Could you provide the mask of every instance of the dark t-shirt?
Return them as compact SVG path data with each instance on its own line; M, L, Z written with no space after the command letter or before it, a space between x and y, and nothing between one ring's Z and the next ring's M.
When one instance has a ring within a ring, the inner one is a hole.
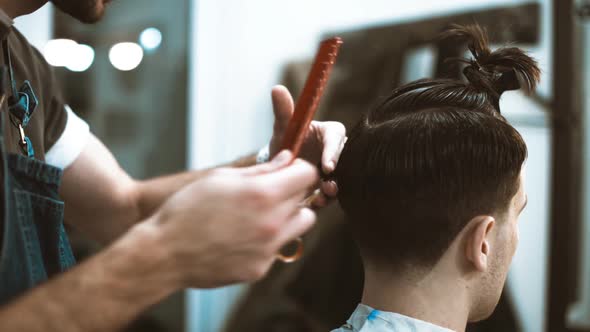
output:
M52 69L39 51L30 45L26 39L20 32L13 28L8 37L12 63L17 89L28 79L39 102L39 103L28 125L25 129L25 133L30 139L35 150L35 159L45 160L45 154L53 145L63 133L67 119L67 115L59 86L56 80ZM6 150L11 153L22 153L19 144L19 130L9 120L5 104L2 109L5 121L3 131Z
M38 100L38 105L25 129L25 133L30 139L35 150L35 158L44 162L46 152L54 145L64 131L67 120L67 113L65 109L59 86L56 81L52 68L45 60L41 53L28 43L25 37L12 26L12 22L0 10L0 41L7 37L11 53L11 60L17 89L21 87L25 80L29 81ZM0 106L4 121L2 131L4 138L4 148L6 153L23 153L19 143L19 129L13 125L10 119L6 103ZM4 190L0 190L0 244L2 239L4 224ZM3 168L0 166L0 188L4 188L4 179ZM0 64L4 64L3 52L0 52Z

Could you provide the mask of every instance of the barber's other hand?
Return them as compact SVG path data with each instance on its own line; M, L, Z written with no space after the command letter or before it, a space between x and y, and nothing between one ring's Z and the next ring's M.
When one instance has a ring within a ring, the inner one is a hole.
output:
M292 156L290 152L284 151L270 162L247 168L223 168L211 171L211 174L187 186L169 199L156 214L151 222L158 230L161 240L182 287L211 288L238 282L254 281L265 275L282 246L306 232L314 224L316 216L313 211L300 205L310 186L318 182L317 170L309 163L299 160L289 165Z
M321 166L323 173L328 175L333 172L337 164L342 150L346 141L346 131L344 126L339 122L330 121L326 122L312 121L301 151L300 157L317 166L321 161ZM270 155L273 156L281 149L282 140L294 111L294 101L289 91L283 86L278 85L272 89L272 96L273 108L275 119L272 138L270 144ZM323 195L317 197L312 204L315 207L320 207L325 205L337 195L337 185L333 180L323 181L320 186Z

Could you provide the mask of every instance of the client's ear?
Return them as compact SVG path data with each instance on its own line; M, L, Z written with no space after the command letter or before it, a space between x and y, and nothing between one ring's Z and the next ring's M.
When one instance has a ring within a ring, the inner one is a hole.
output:
M495 224L495 219L490 216L477 216L468 223L469 226L467 236L465 252L468 261L471 262L476 269L483 272L488 268L488 260L490 253L490 241L489 236Z

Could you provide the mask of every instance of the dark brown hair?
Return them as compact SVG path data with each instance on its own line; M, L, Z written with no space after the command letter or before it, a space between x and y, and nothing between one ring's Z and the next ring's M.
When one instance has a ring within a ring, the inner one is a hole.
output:
M529 92L534 90L540 75L537 63L520 49L512 47L490 51L485 31L476 26L455 26L443 34L443 38L451 37L466 40L473 60L459 60L468 64L463 71L468 81L436 79L423 79L400 87L367 113L350 133L335 173L339 188L338 200L348 216L351 229L364 257L396 267L402 267L408 264L430 266L437 262L453 240L472 217L484 214L492 215L503 212L518 189L520 171L527 154L527 148L521 136L501 115L498 103L503 92L521 88Z

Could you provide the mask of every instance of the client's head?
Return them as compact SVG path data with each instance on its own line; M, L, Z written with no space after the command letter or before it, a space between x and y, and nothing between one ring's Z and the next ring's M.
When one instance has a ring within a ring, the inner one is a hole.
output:
M540 74L536 62L518 48L512 47L491 51L484 31L477 26L455 27L445 33L445 37L456 37L465 39L473 56L473 60L461 60L467 64L463 71L467 81L431 79L419 80L398 88L365 115L350 133L335 173L339 188L338 199L348 218L352 233L360 249L366 270L420 280L433 273L450 274L462 283L469 298L469 320L479 320L491 314L499 298L518 240L518 218L527 201L523 187L523 165L527 156L527 148L521 136L501 115L499 107L500 96L506 91L521 89L530 92L536 87Z

